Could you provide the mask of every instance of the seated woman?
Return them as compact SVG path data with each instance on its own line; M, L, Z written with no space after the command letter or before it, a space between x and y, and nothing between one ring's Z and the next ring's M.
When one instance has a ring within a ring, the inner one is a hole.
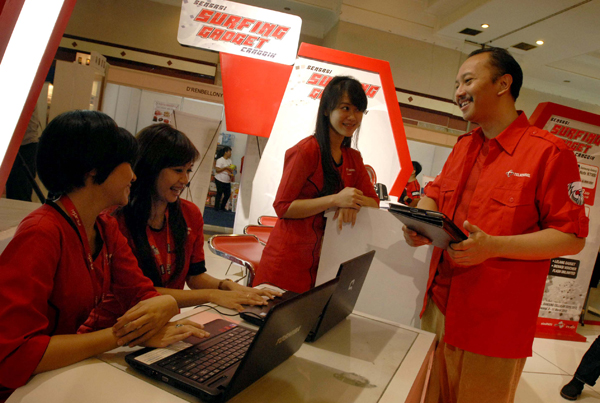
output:
M140 131L137 136L140 147L139 159L133 167L138 180L132 184L130 203L115 212L121 230L127 238L145 275L152 281L159 293L173 296L180 307L192 306L209 302L241 311L243 305L260 305L267 304L263 296L271 298L279 293L245 287L229 280L219 280L206 273L204 253L203 219L199 208L189 201L180 199L181 194L188 184L193 164L199 156L198 150L184 134L167 124L155 124ZM191 290L183 290L186 283Z
M279 218L264 249L259 270L254 280L255 284L267 282L298 293L304 292L313 287L315 283L325 225L324 211L335 207L338 228L342 228L343 223L355 223L357 213L363 206L379 207L379 200L371 183L359 152L350 147L353 135L358 129L367 106L367 98L360 82L350 77L337 76L333 78L325 88L318 109L316 126L314 135L307 137L286 151L282 178L273 205Z
M120 133L115 122L104 113L88 111L73 111L60 115L50 122L40 138L37 161L40 179L49 191L60 196L55 202L49 202L28 215L20 224L13 238L0 257L0 386L0 400L10 394L11 390L25 384L32 374L63 367L123 345L165 346L193 335L203 338L206 333L190 321L165 325L178 310L175 300L170 296L160 296L141 271L114 218L100 213L111 206L127 204L131 184L135 179L130 163L136 157L137 145L134 137ZM112 328L102 328L96 308L110 290L126 312ZM75 334L85 321L89 332L85 334Z

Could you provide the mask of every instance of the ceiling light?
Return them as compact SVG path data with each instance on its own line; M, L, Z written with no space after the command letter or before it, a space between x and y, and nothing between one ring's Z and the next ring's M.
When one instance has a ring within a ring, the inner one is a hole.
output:
M485 29L488 28L489 28L489 24L485 24L485 23L480 26Z
M543 45L544 43L544 41L542 40L537 40L536 43L538 45Z

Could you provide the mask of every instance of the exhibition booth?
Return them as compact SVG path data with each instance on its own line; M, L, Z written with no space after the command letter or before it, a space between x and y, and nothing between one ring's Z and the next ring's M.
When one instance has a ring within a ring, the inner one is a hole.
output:
M275 216L273 202L282 176L285 151L313 132L321 93L333 76L346 75L357 78L363 86L369 102L355 146L376 176L376 182L386 188L390 198L382 197L381 208L362 208L352 228L326 225L316 286L335 278L340 264L368 251L376 252L353 313L316 343L304 343L297 353L229 401L235 402L318 401L347 402L421 402L424 397L436 341L434 334L420 330L419 314L425 295L432 247L411 248L405 243L401 223L387 209L388 203L397 201L414 169L411 160L420 160L425 169L418 178L422 184L439 173L452 148L408 141L390 68L386 61L299 42L301 22L298 17L223 0L201 1L183 1L178 39L182 45L220 52L221 85L197 83L108 65L102 55L92 53L90 64L57 62L50 118L81 105L104 112L133 134L153 123L168 123L188 135L200 153L189 186L180 197L195 203L202 212L214 202L214 156L219 146L232 146L237 190L229 203L236 214L232 234L242 234L248 224L258 224L262 216ZM579 255L553 258L537 325L537 337L580 340L576 330L586 303L587 289L600 243L595 203L600 150L600 116L549 103L539 105L530 122L563 138L578 158L590 231L585 248ZM37 375L11 395L7 402L73 402L81 400L121 402L146 399L158 402L197 401L197 397L167 383L153 380L131 369L124 360L130 349L119 348L67 367ZM48 47L38 51L37 70L30 73L29 86L14 90L23 94L18 112L13 112L12 135L0 151L4 157L0 171L0 184L4 185L57 47L76 49L73 40L60 38L76 1L67 0L56 9L46 11L57 20L46 30ZM39 205L0 199L0 252L7 246L20 220ZM203 306L185 309L176 319L189 318L201 324L222 316ZM15 28L23 0L7 4L0 22L10 19ZM1 34L0 53L7 58L10 35ZM232 311L225 311L235 323L243 321ZM324 218L331 223L335 212L327 211ZM0 80L7 75L0 69Z

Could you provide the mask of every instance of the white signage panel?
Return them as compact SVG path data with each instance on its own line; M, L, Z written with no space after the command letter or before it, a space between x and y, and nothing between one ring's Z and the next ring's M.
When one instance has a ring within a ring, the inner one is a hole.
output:
M300 17L225 0L182 0L182 5L178 35L178 40L182 45L222 52L290 65L295 62L302 22Z

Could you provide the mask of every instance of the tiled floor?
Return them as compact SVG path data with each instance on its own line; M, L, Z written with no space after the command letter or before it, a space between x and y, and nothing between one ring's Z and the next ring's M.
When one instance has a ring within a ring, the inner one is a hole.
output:
M560 396L559 391L572 377L582 357L591 344L600 333L600 326L586 325L578 328L578 332L587 337L587 343L540 339L535 339L533 347L534 355L527 360L518 388L515 403L563 403L568 402ZM205 255L208 272L216 278L229 278L236 280L240 278L242 274L239 266L234 264L230 266L229 261L213 254L205 243ZM600 402L600 383L593 388L586 385L584 391L577 402ZM229 268L229 273L225 274Z

